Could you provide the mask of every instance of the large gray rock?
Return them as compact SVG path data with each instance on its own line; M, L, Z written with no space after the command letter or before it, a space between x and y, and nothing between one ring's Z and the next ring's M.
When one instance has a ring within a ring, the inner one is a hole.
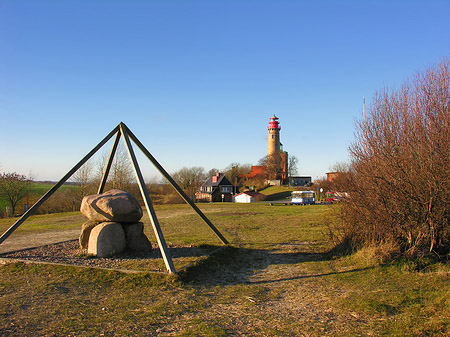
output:
M92 229L90 233L88 247L88 254L92 254L101 257L106 257L114 254L124 252L126 245L126 240L124 231L121 224L116 222L106 222L99 224Z
M80 249L86 249L88 248L89 238L91 231L94 227L98 225L98 222L88 221L84 223L83 224L81 230L80 236L79 237L79 241Z
M140 206L138 201L129 193L125 191L117 189L113 189L102 194L91 195L83 198L81 205L80 212L90 220L96 222L111 222L134 223L139 221L143 215L141 206Z
M123 224L123 228L125 233L126 241L126 248L135 252L139 252L146 253L151 252L152 248L151 244L147 237L143 231L144 225L141 221L136 223L128 224Z

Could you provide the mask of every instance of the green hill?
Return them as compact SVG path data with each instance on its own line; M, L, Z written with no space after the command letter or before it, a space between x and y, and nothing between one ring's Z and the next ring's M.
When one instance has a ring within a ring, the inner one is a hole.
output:
M259 193L266 195L266 201L271 201L290 198L291 194L291 192L295 190L293 187L275 186L271 186L259 191Z

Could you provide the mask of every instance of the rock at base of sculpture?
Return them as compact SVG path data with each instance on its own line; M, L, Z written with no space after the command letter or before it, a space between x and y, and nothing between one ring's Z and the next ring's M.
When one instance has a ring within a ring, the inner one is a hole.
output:
M94 227L98 225L98 222L88 221L84 223L83 224L81 230L80 236L79 237L79 241L80 249L87 249L88 247L89 239L91 231Z
M126 248L132 251L137 252L147 253L152 250L152 246L146 235L143 233L144 224L141 222L130 224L123 224L123 228L125 233L126 241Z
M81 205L80 212L90 220L96 222L110 222L133 223L137 222L143 217L142 209L138 201L129 193L125 191L117 189L113 189L102 194L91 195L83 198Z
M137 200L129 193L122 190L114 189L101 194L87 196L83 198L80 210L82 214L90 220L83 224L79 240L80 248L88 253L101 257L106 257L115 254L121 253L126 249L134 252L147 253L151 251L152 247L150 242L143 232L143 223L139 221L143 215L141 206Z
M92 229L90 233L88 247L88 254L92 254L101 257L107 257L117 253L120 253L124 251L126 246L126 242L125 233L123 229L121 224L117 222L106 222L99 224Z

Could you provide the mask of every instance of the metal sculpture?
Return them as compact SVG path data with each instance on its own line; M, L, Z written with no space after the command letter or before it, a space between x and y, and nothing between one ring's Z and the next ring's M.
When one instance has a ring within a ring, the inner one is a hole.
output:
M15 222L9 229L4 232L0 238L0 244L5 240L30 216L60 187L87 161L115 135L115 139L98 189L98 194L104 193L103 192L120 138L123 137L126 149L134 171L139 188L147 210L158 245L166 267L169 273L175 273L176 271L162 232L138 163L130 140L136 145L177 192L194 210L214 232L224 244L229 244L226 239L178 185L138 139L122 121L95 147L77 164L57 183L46 193Z

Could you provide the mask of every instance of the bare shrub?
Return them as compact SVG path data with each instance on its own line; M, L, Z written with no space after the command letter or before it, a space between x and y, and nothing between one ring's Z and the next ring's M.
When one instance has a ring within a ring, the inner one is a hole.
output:
M76 183L80 187L77 191L77 199L81 202L84 196L91 195L97 193L98 183L95 179L93 175L94 165L92 161L88 161L81 167L75 173L72 177L72 181Z
M398 90L383 89L375 94L367 119L356 123L356 139L350 147L351 167L338 183L338 189L348 191L348 198L344 199L340 208L342 223L341 229L344 239L351 242L352 249L386 243L397 246L405 256L421 256L432 253L442 257L450 252L450 115L449 111L450 99L450 85L449 58L437 65L417 74L409 80Z
M152 203L156 205L169 204L181 204L185 203L184 201L170 184L163 181L163 182L154 181L147 184L147 188L149 192Z
M75 191L68 189L62 189L56 191L52 196L43 203L36 213L39 214L45 214L56 213L69 212L73 211L73 199L77 193Z

